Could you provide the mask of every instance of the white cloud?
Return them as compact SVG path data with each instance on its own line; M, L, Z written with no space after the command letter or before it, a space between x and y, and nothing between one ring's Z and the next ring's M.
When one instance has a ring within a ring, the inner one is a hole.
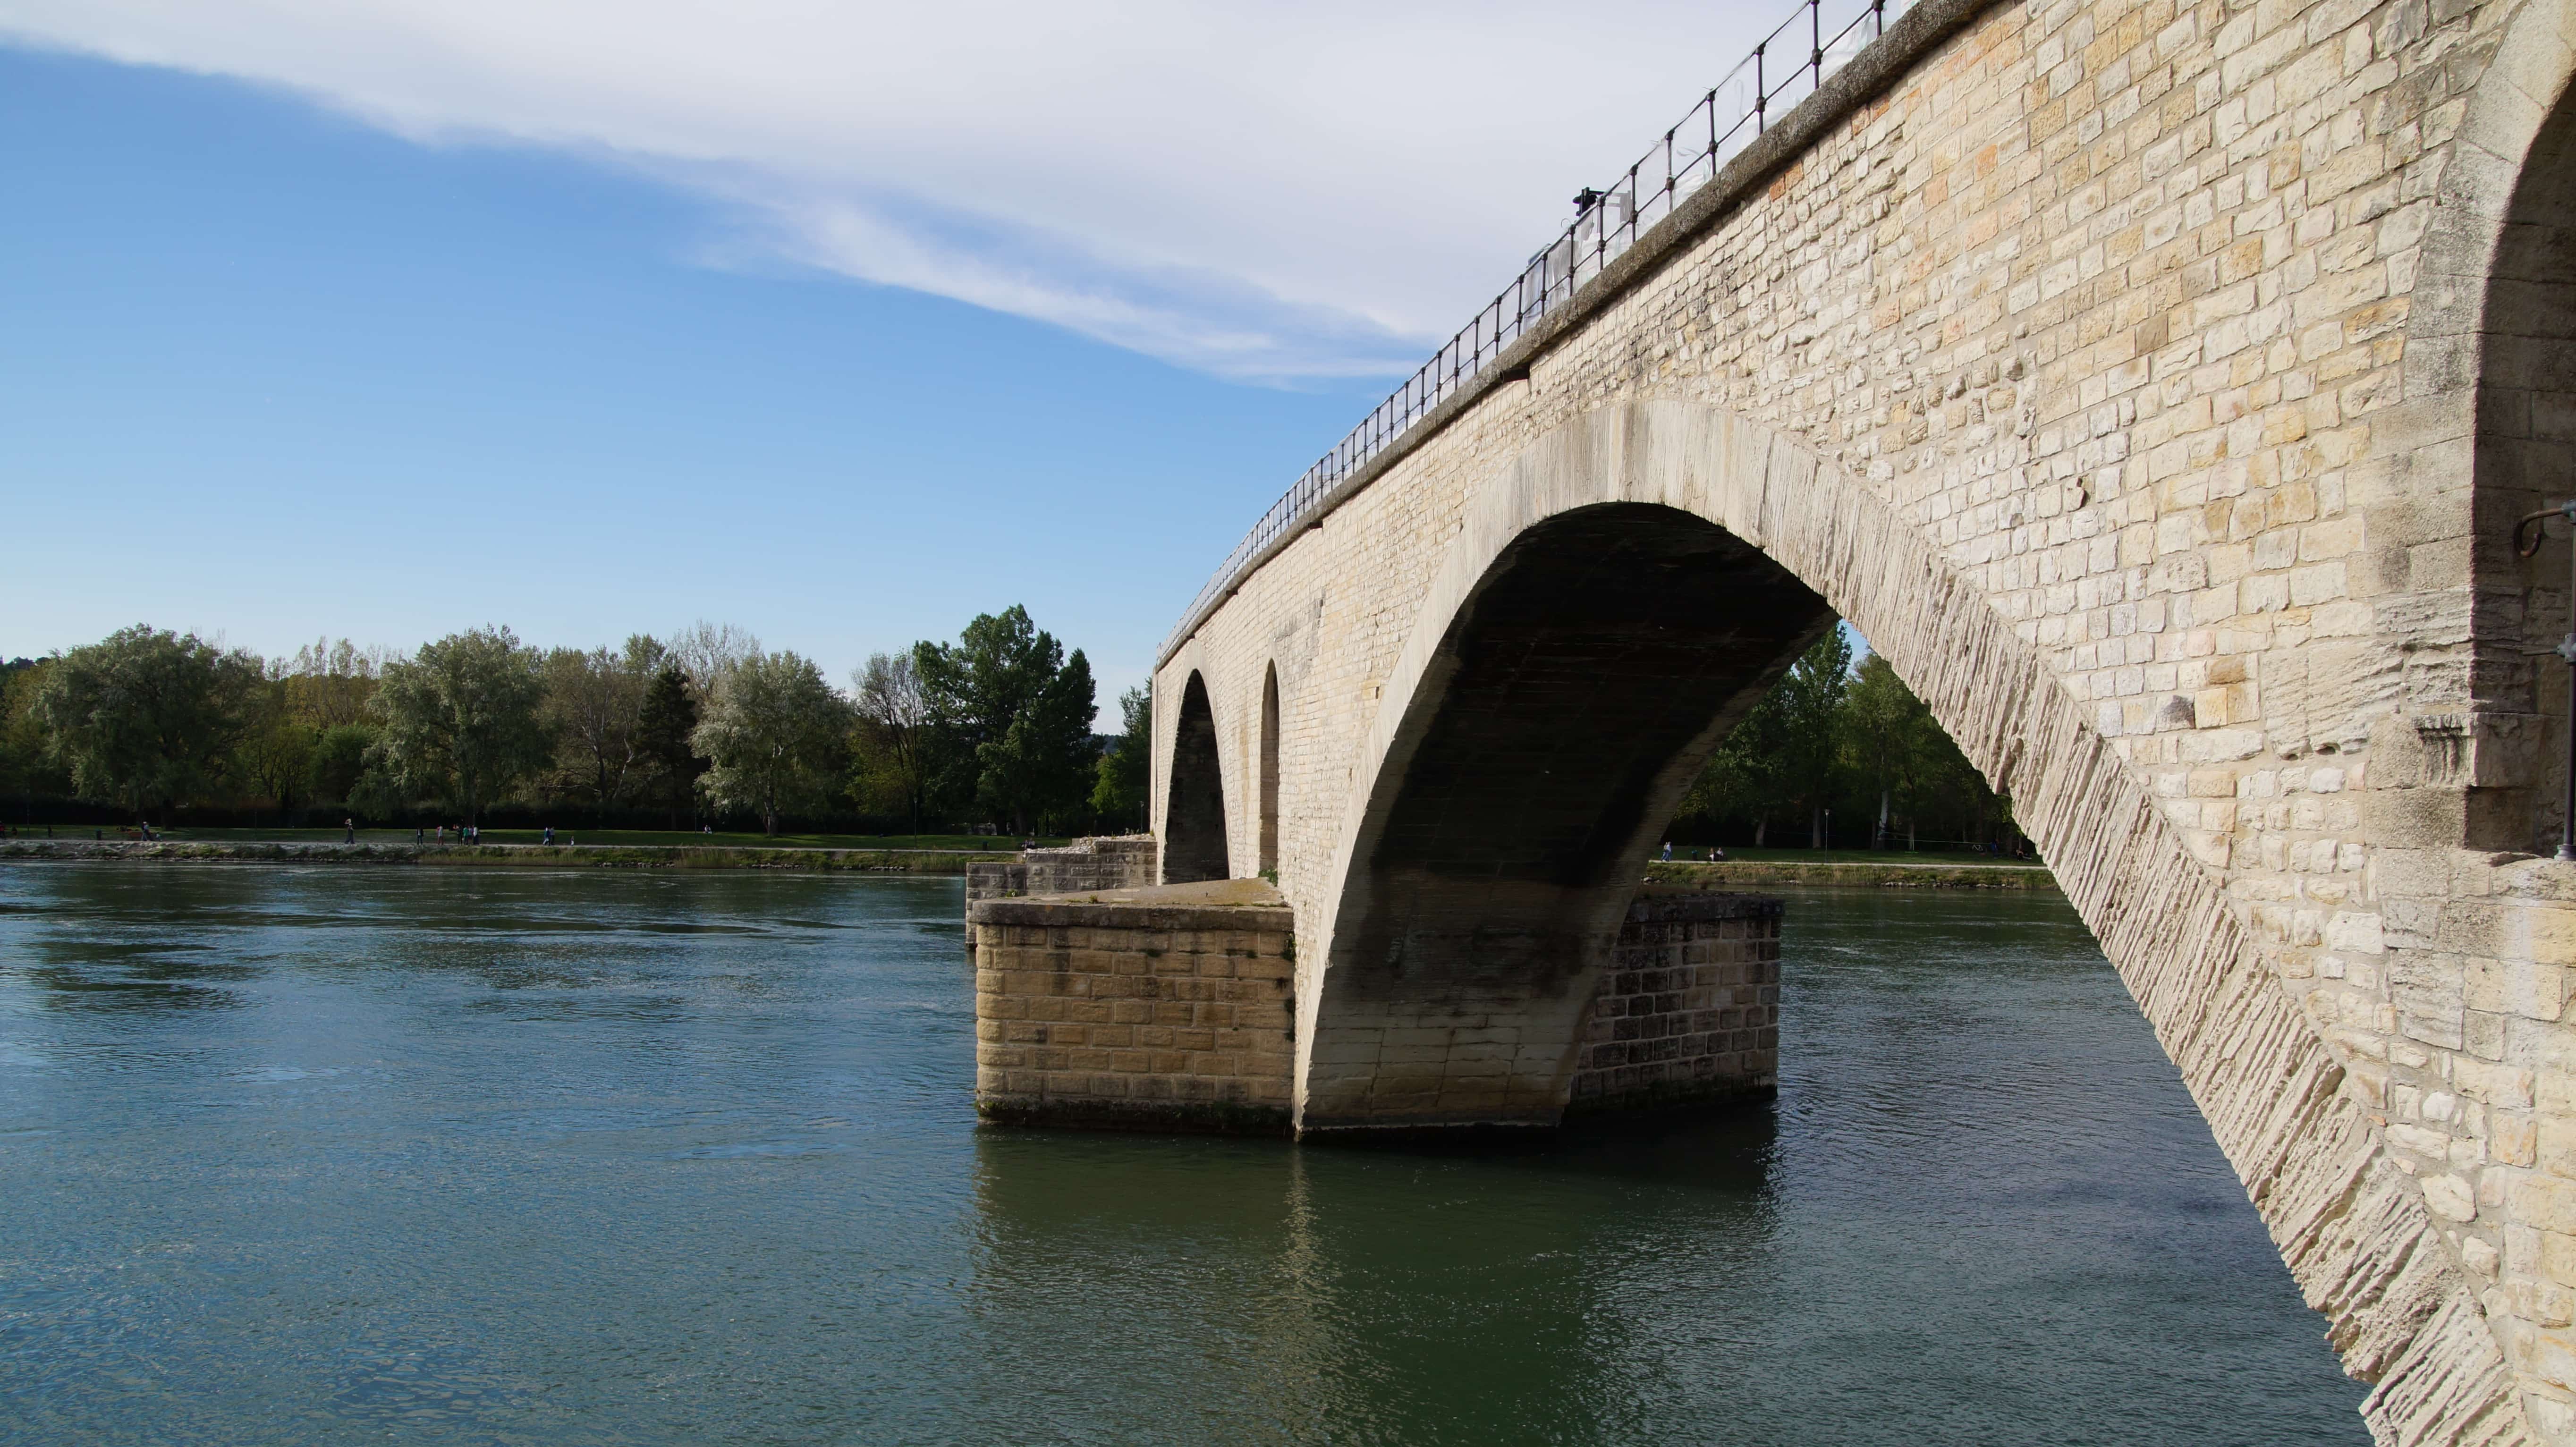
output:
M557 147L633 165L711 197L747 224L738 232L789 261L1029 316L1207 371L1246 378L1339 375L1405 370L1499 287L1564 216L1571 192L1623 169L1768 27L1782 1L1597 0L1593 3L1228 3L1133 0L1084 6L1005 0L902 6L795 0L556 0L0 0L0 35L28 44L275 85L425 144Z

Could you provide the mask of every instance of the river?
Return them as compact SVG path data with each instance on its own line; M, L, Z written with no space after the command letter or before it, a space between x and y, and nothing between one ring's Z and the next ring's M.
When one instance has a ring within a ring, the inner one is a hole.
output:
M2089 936L2057 897L1853 891L1791 894L1784 951L1783 1088L1775 1108L1498 1154L979 1130L971 1113L972 1000L955 879L110 864L0 867L0 1440L15 1444L1598 1443L2365 1443L2357 1402L2204 1125Z

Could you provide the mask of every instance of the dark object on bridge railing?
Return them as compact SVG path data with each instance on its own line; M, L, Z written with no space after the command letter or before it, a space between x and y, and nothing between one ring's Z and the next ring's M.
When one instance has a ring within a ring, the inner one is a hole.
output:
M1533 255L1517 279L1292 486L1235 548L1183 613L1180 628L1189 628L1210 600L1231 587L1245 564L1294 527L1340 482L1368 463L1427 412L1479 373L1545 313L1566 301L1686 197L1716 176L1723 163L1762 133L1776 102L1784 110L1802 100L1883 33L1889 20L1910 11L1918 0L1836 0L1833 9L1852 16L1828 37L1822 17L1825 0L1806 0L1606 191L1587 187L1576 197L1577 216L1555 242ZM1790 66L1778 65L1783 43L1793 37L1809 42ZM1184 641L1177 629L1164 651Z
M2569 716L2566 728L2566 752L2561 839L2554 858L2563 861L2576 861L2576 613L2571 613L2570 630L2555 650L2569 666ZM2534 557L2545 538L2545 522L2555 516L2571 523L2571 609L2576 609L2576 498L2525 515L2517 524L2514 543L2519 557Z

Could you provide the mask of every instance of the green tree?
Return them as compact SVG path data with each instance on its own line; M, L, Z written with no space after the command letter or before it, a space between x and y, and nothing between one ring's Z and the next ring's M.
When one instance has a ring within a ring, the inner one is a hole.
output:
M245 652L224 650L197 638L136 625L93 645L73 649L47 667L33 703L48 736L50 756L66 770L76 793L125 804L140 817L150 806L183 800L216 782L232 759L248 720L251 696L261 682L262 666Z
M1123 727L1121 735L1097 759L1091 804L1095 814L1122 827L1132 822L1141 828L1147 817L1152 730L1150 689L1140 686L1125 691L1119 698Z
M630 635L621 651L602 646L588 651L562 648L549 651L544 658L545 696L540 715L559 740L563 775L604 808L626 794L630 774L636 771L642 738L639 726L646 694L667 656L664 646L647 634Z
M695 750L692 740L701 718L697 698L683 669L676 662L665 662L648 683L639 711L637 730L637 754L645 788L669 809L671 826L677 828L697 797L697 785L709 762Z
M367 704L391 655L381 649L360 649L345 637L333 643L326 638L299 648L293 658L282 661L283 675L292 711L318 730L364 723L368 720Z
M36 699L52 660L12 660L0 674L0 792L24 798L46 795L63 796L73 792L68 771L54 756L46 726L36 707Z
M865 809L889 804L908 817L912 831L922 832L931 782L933 718L911 654L876 653L853 676L856 725L854 732L852 795Z
M478 824L482 806L545 765L553 752L553 736L538 714L544 697L541 657L505 627L488 627L450 636L423 646L412 660L389 663L368 706L382 724L371 761L391 783L414 797L434 795L453 800L463 811L465 823Z
M304 793L310 778L313 750L321 730L297 713L288 676L265 678L249 695L248 717L235 762L236 774L255 792L273 799L281 816L292 816L297 798Z
M1045 813L1078 807L1090 785L1096 752L1088 727L1096 707L1087 661L1077 649L1069 659L1054 636L1037 629L1023 606L1014 605L998 615L981 615L967 625L956 644L916 643L913 662L932 721L927 763L934 803L994 809L1024 831ZM1025 712L1035 715L1013 735Z
M1776 686L1767 691L1719 745L1686 796L1681 812L1711 817L1738 815L1752 819L1756 847L1766 845L1768 823L1783 805L1787 754L1788 721L1783 690Z
M700 787L719 806L751 809L761 816L765 834L775 836L783 812L829 793L850 721L848 706L811 662L789 651L740 658L720 679L712 705L693 736L694 748L712 761Z
M308 760L307 790L311 798L349 804L360 798L360 784L367 774L369 753L377 740L378 730L364 723L349 723L323 729L316 735Z
M1011 721L1001 737L979 746L978 804L1008 819L1016 833L1033 834L1044 822L1067 820L1087 802L1099 749L1091 729L1097 711L1095 686L1084 654L1076 649Z
M1794 663L1779 686L1784 717L1783 781L1791 797L1810 818L1812 848L1827 848L1825 814L1833 798L1844 733L1842 713L1851 678L1852 646L1846 631L1838 624L1831 627Z

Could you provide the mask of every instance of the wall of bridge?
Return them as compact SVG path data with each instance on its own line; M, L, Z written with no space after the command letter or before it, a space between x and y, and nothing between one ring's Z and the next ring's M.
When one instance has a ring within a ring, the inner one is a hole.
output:
M1257 867L1264 680L1278 677L1276 867L1300 933L1298 1111L1357 1120L1380 1070L1371 1031L1419 1027L1424 1004L1344 989L1404 952L1379 935L1355 958L1356 921L1384 914L1379 835L1463 665L1447 634L1531 531L1599 506L1659 507L1748 543L1872 639L2000 789L2141 1003L2351 1371L2378 1384L2366 1414L2382 1441L2576 1441L2576 1040L2564 1018L2576 944L2576 870L2519 853L2555 833L2563 678L2543 648L2567 628L2565 543L2519 561L2497 525L2555 487L2571 434L2566 187L2521 184L2530 155L2565 155L2547 123L2576 64L2576 9L2566 1L2063 1L1925 8L1919 51L1891 78L1811 102L1800 144L1600 291L1590 312L1424 434L1184 638L1157 670L1158 779L1168 781L1176 704L1197 675L1213 714L1230 868ZM1533 1000L1524 1068L1560 1081L1593 957ZM1722 719L1634 786L1643 809L1668 808ZM1568 938L1598 949L1607 878L1567 885ZM2490 308L2499 257L2517 285Z

